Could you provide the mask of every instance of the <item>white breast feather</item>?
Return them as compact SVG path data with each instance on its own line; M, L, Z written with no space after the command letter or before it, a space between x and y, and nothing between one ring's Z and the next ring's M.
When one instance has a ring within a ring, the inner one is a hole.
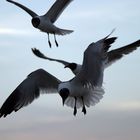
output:
M103 98L104 90L102 87L94 87L94 89L91 89L89 93L85 93L84 97L83 95L84 103L87 107L94 106L96 104ZM65 104L69 107L70 107L74 108L75 102L75 101L74 97L70 96L66 99ZM76 107L79 108L83 107L83 105L81 97L78 96L77 99Z

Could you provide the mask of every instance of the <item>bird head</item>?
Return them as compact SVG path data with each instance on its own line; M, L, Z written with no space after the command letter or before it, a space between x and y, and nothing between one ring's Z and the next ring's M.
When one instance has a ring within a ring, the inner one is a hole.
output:
M35 17L31 19L33 20L31 21L33 26L36 28L38 28L39 24L40 24L40 20L39 17Z
M75 63L70 63L63 68L69 68L73 71L77 68L77 64Z
M62 99L62 102L64 106L64 104L66 99L68 98L69 94L70 94L68 89L66 88L62 88L64 89L61 89L59 93Z

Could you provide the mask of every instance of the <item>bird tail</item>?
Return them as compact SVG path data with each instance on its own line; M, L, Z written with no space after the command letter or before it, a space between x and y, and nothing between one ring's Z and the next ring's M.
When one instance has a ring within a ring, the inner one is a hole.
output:
M64 35L69 34L73 32L73 30L62 29L58 28L58 29L55 33L58 35Z

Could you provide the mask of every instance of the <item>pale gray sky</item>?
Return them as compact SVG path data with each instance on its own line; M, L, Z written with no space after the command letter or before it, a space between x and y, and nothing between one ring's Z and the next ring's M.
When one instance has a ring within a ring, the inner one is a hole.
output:
M59 48L56 48L54 43L52 49L49 48L47 41L47 35L33 28L30 22L30 16L17 7L3 0L0 0L0 61L1 67L0 71L1 75L0 82L1 87L0 90L0 107L9 95L26 76L31 72L39 68L43 68L60 79L63 80L70 80L74 75L68 70L64 69L62 65L52 62L42 60L34 56L31 51L31 48L36 47L51 57L63 59L73 62L82 63L83 53L86 48L91 42L96 41L107 35L113 28L117 28L113 35L118 37L117 41L113 44L112 49L117 48L137 40L140 39L140 12L139 8L140 2L139 0L119 0L115 1L109 0L104 1L100 0L74 0L64 12L56 23L59 27L73 29L75 33L65 36L57 36L59 44ZM112 66L105 70L104 84L105 94L100 103L93 107L89 108L86 116L83 116L80 109L76 118L72 114L73 110L70 108L62 106L61 99L58 95L43 95L29 106L22 109L18 113L13 113L5 119L1 118L0 121L0 139L6 140L31 139L36 140L40 139L45 140L66 140L78 139L85 140L133 140L131 139L139 140L140 122L140 88L139 84L140 80L140 66L139 62L140 58L140 48L138 50L112 65ZM37 0L35 1L19 0L17 1L33 9L39 14L44 14L53 3L56 0ZM52 42L53 40L53 36L51 36Z

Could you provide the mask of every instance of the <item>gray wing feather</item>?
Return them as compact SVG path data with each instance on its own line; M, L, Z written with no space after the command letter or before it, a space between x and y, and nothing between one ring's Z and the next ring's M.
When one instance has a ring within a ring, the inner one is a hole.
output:
M99 84L99 80L100 78L98 77L102 77L103 71L101 65L102 67L102 61L100 55L96 54L92 49L93 48L91 44L84 53L84 57L82 67L80 72L76 76L73 80L73 82L75 82L79 83L84 86L84 85L91 84L93 86L98 86Z
M123 56L128 54L132 52L138 48L139 46L140 48L140 40L137 40L137 41L123 47L113 50L109 52L108 52L107 56L108 54L108 60L106 64L108 66L109 66L116 61L122 58Z
M64 10L69 4L69 3L73 1L74 0L56 0L56 1L49 10L44 16L45 16L50 19L51 22L54 23Z
M37 14L28 8L21 4L17 2L15 2L11 0L5 0L7 1L14 4L19 7L25 11L31 16L33 17L38 16Z
M32 52L38 57L52 61L55 61L60 63L64 65L65 66L66 66L70 63L63 60L55 59L45 56L42 52L41 52L37 49L36 48L32 48Z
M37 70L28 75L28 77L17 87L7 99L2 106L0 110L0 117L4 116L5 117L9 114L14 111L17 111L24 106L26 106L32 102L34 101L34 99L38 98L41 93L40 90L45 90L45 93L53 93L57 92L58 86L61 81L59 80L42 69L38 69L40 70Z
M100 40L95 43L91 43L85 51L84 53L84 57L82 67L80 72L76 76L73 80L73 82L81 83L83 85L92 85L92 87L97 86L102 86L103 81L104 63L106 59L106 55L107 51L111 46L112 42L113 44L117 38L115 37L111 37L113 38L107 38Z

